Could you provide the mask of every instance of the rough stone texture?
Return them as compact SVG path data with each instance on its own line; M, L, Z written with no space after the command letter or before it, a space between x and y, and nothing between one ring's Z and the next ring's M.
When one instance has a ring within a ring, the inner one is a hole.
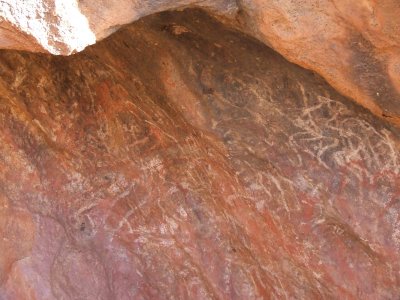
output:
M165 10L179 9L189 6L201 7L214 14L225 18L226 23L250 34L272 47L291 61L319 73L342 94L353 99L377 115L387 119L391 122L400 125L400 27L400 2L396 0L359 0L355 1L343 0L214 0L161 0L153 1L115 0L2 0L0 4L0 47L36 51L47 51L54 54L69 54L79 51L114 32L122 25L132 22L144 16Z
M106 37L117 30L121 26L132 22L144 16L166 10L183 8L187 6L198 6L213 12L229 16L233 15L238 9L236 3L230 0L159 0L153 1L121 0L19 0L1 0L0 5L0 48L25 50L37 52L48 52L54 54L68 55L82 50L87 46Z
M291 61L313 70L320 74L344 95L352 98L376 114L387 118L399 125L400 121L400 25L398 21L400 17L400 2L396 0L359 0L355 1L343 0L302 0L298 1L286 0L282 1L266 0L242 0L245 17L242 18L245 26L261 40L269 44Z
M290 63L256 40L227 28L199 11L186 11L152 16L121 30L110 38L73 56L62 57L2 50L0 57L0 299L367 299L396 299L400 293L400 131L337 93L319 76Z

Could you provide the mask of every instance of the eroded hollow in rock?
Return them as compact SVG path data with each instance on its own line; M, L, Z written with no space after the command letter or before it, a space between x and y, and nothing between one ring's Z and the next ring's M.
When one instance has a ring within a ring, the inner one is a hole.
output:
M279 55L253 39L225 27L201 11L188 10L181 12L167 12L148 17L121 30L109 38L70 58L10 51L0 51L0 225L0 267L0 299L173 299L346 298L381 299L394 298L400 293L399 170L399 131L338 94L318 76L286 61Z

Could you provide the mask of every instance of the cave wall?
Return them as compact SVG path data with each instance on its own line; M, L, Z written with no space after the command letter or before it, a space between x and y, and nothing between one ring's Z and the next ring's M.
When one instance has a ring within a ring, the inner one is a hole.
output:
M87 0L3 0L0 5L0 48L19 49L67 55L77 52L115 32L118 28L148 15L167 10L177 10L189 7L200 7L223 21L230 26L253 36L273 48L291 61L301 66L314 71L321 75L342 94L365 107L378 116L400 126L400 26L398 22L400 18L400 4L398 0L359 0L355 1L341 0L208 0L159 0L155 1L119 0L103 0L99 1Z
M144 18L80 53L68 57L0 50L0 299L7 299L395 299L400 293L400 166L399 129L339 94L318 75L291 63L259 41L227 26L199 10L186 10L182 12L166 12Z

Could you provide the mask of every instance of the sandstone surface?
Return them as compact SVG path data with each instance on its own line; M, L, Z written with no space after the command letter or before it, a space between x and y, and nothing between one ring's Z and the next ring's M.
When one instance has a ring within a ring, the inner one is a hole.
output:
M0 54L0 299L392 299L396 299L400 293L400 130L339 94L317 74L293 64L255 39L230 28L229 21L219 22L200 10L187 10L180 12L166 12L144 18L80 53L68 57L4 50ZM246 11L264 22L271 22L253 0L254 9ZM269 34L265 28L257 35L268 40ZM388 73L380 72L381 79L385 82ZM273 47L287 47L275 40ZM328 67L344 71L343 65Z
M0 48L24 49L30 51L39 51L67 55L79 51L114 32L122 26L146 16L160 11L182 9L186 7L201 7L210 13L223 19L232 26L252 35L273 48L291 61L320 74L341 93L359 103L377 115L384 118L395 124L400 125L400 24L400 2L396 0L359 0L355 1L341 0L208 0L168 0L146 1L118 0L2 0L0 4Z

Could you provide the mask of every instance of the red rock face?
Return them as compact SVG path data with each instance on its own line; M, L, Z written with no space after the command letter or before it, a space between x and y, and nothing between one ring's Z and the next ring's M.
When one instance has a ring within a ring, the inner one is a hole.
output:
M291 61L320 74L342 94L351 98L377 115L400 126L400 27L393 21L400 18L400 6L398 0L385 0L381 1L371 0L348 1L344 0L303 0L296 1L284 0L278 1L270 0L242 0L243 12L241 18L243 26L249 32L272 47Z
M400 132L340 95L315 74L292 64L258 42L240 33L229 30L199 11L186 11L181 13L166 13L148 18L122 30L108 39L74 56L63 57L7 51L0 54L0 299L7 299L317 299L395 299L400 293L400 145Z
M0 48L26 50L36 52L45 52L60 55L69 55L78 52L110 35L123 25L128 24L148 15L167 10L179 10L190 7L200 7L209 13L218 17L226 24L245 32L270 46L290 61L318 73L342 94L370 110L374 114L400 127L400 27L398 23L400 16L399 0L296 0L166 0L148 1L126 0L65 0L61 1L49 0L3 0L0 4Z

